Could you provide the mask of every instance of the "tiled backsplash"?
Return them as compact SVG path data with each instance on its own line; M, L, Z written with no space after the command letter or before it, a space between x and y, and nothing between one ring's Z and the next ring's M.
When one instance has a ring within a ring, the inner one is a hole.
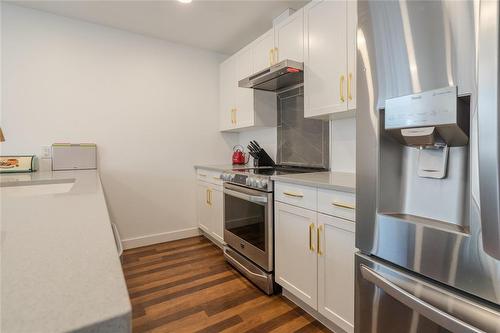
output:
M355 172L356 127L355 118L348 118L330 121L330 167L332 171ZM246 148L250 140L256 140L269 154L276 161L277 141L277 132L276 128L261 128L263 129L248 130L239 134L239 143Z

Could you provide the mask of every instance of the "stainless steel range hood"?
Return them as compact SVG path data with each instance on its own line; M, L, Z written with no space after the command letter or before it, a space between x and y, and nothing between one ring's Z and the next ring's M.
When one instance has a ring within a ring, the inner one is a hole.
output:
M267 91L276 91L298 84L303 83L303 63L287 59L280 62L270 67L248 77L239 81L238 85L241 87Z

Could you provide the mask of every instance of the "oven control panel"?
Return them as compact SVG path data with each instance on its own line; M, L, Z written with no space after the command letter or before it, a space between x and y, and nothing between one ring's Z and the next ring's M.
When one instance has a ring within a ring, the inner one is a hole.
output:
M221 175L221 179L224 181L244 186L261 190L268 190L269 178L267 177L262 177L250 175L235 173L226 172Z

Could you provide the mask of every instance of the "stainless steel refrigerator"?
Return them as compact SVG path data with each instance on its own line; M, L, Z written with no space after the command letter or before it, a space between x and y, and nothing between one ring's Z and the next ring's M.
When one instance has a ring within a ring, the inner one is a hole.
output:
M389 333L500 332L500 270L499 79L499 1L358 1L357 64L357 172L356 245L360 251L356 255L355 331L359 333Z

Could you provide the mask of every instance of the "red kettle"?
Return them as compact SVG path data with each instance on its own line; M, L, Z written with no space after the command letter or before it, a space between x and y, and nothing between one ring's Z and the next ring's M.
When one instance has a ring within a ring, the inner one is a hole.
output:
M245 164L246 163L246 159L245 155L247 155L243 152L244 148L240 145L237 145L233 147L232 164L241 165Z

